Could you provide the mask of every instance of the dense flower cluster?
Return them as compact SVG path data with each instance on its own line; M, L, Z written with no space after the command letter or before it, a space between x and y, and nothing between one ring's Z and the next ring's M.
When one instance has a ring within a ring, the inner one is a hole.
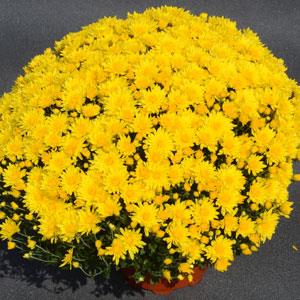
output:
M94 275L109 270L114 264L118 267L134 266L140 279L149 271L154 277L181 278L192 275L194 265L212 264L218 271L225 271L238 254L249 255L274 234L280 216L289 217L292 207L287 188L292 178L292 160L299 156L300 136L300 88L294 80L288 78L283 61L274 57L251 29L238 30L235 23L222 17L209 17L205 14L193 15L181 8L161 7L148 9L143 13L130 13L126 19L105 18L83 28L80 32L68 34L52 48L35 57L24 69L25 74L17 79L12 91L3 95L0 104L0 157L1 187L0 234L10 249L17 247L25 251L24 256L81 269L88 274Z

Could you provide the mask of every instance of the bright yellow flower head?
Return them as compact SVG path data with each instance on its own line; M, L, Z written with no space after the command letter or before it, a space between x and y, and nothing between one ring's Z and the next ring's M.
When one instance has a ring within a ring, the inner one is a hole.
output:
M82 233L83 234L87 234L91 232L94 234L95 234L100 231L100 226L99 228L98 223L100 223L102 219L99 215L93 212L86 210L80 210L79 213L79 227L78 231Z
M293 203L289 201L287 201L283 203L280 207L280 212L285 216L286 216L288 219L291 212L293 209L292 207Z
M231 264L229 260L224 258L222 258L218 259L215 263L214 266L218 271L223 272L227 270L229 265Z
M233 243L230 239L220 236L213 240L210 246L209 246L205 249L206 253L206 256L213 262L214 262L218 259L222 259L233 260L233 252L232 247Z
M71 242L76 236L79 232L80 228L79 223L79 217L77 211L73 209L68 209L70 210L61 211L58 218L58 226L60 231L60 235L61 235L63 240L66 241Z
M239 224L237 232L237 234L242 236L245 237L250 235L251 234L255 233L255 222L252 221L249 217L245 216L241 216L239 219Z
M73 257L73 253L74 249L72 248L68 250L64 257L62 261L62 264L59 266L62 267L68 264L70 265L70 270L72 267Z
M142 234L140 233L140 229L136 230L131 230L124 228L126 229L121 228L120 230L120 234L116 234L116 238L117 237L123 240L126 246L126 251L128 251L129 255L132 260L134 259L135 254L137 254L139 250L139 248L143 248L146 244L143 240L142 242Z
M22 178L24 177L26 173L25 170L21 170L17 165L11 165L4 171L3 178L4 176L4 181L6 186L10 186L15 189L20 190L24 189L24 182Z
M254 175L255 175L261 172L266 166L263 162L261 157L257 155L252 155L248 158L247 163L247 167L249 171L250 172Z
M179 246L187 242L188 242L189 233L188 229L185 224L176 222L173 222L169 224L166 231L168 235L168 236L164 238L168 245L168 249L170 249L172 245L172 244L178 246Z
M8 218L4 220L6 221L0 225L0 234L2 239L5 240L10 240L14 234L18 233L20 230L19 225L15 223L12 219Z
M156 206L152 204L148 204L147 203L143 204L140 204L135 206L133 213L132 220L135 224L139 224L140 226L144 227L144 231L146 235L147 236L153 227L159 223L158 210Z
M217 214L217 209L212 202L208 199L201 199L196 202L193 206L191 210L192 210L194 222L199 225L206 224L207 224L211 221L217 218L218 212Z
M116 265L118 265L120 261L120 259L125 259L126 252L127 250L127 246L123 239L119 237L117 238L115 238L112 243L111 246L107 247L106 246L106 250L105 254L108 255L112 255L113 257L114 262L115 260Z
M224 216L223 227L224 225L224 230L226 234L231 235L231 233L237 230L238 228L238 218L233 215L227 214Z
M263 242L267 239L271 239L275 231L276 227L278 223L278 218L279 218L278 214L273 213L270 211L263 213L259 219L257 221L257 233L260 234L261 238L261 239Z

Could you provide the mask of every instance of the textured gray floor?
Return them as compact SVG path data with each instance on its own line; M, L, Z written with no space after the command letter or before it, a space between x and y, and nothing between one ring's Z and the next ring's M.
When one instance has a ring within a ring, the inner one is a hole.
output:
M185 7L194 13L207 12L211 15L223 15L237 21L240 28L250 27L258 33L265 44L278 56L285 60L289 75L300 82L300 1L255 0L201 1L153 1L137 0L133 1L117 0L80 0L59 0L0 0L0 94L9 90L15 79L29 59L40 53L47 47L51 47L54 41L61 38L70 31L78 31L81 27L108 15L126 16L127 11L143 11L146 7L167 4ZM114 274L109 282L88 280L76 272L65 272L34 263L25 262L13 252L9 253L0 249L0 300L20 300L81 299L87 300L92 299L180 299L228 300L253 299L300 300L300 252L292 249L293 243L300 248L300 183L290 186L290 198L295 201L295 209L291 218L282 220L275 236L272 240L260 248L259 252L249 257L242 256L235 261L228 272L222 274L212 270L208 271L202 283L193 288L186 288L175 292L167 297L157 297L148 292L142 293L130 289L119 274ZM300 164L296 163L294 168L300 173Z

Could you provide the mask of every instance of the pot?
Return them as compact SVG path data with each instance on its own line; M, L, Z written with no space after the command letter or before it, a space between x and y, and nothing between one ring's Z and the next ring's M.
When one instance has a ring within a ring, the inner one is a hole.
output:
M121 269L123 274L130 285L135 288L139 288L149 290L154 293L160 295L166 295L179 288L183 288L189 286L193 286L200 282L203 278L206 271L208 267L200 268L199 266L195 266L194 269L193 278L191 282L189 282L187 277L181 280L175 279L170 282L167 281L167 279L163 278L157 283L151 283L150 280L151 277L149 275L145 277L145 280L140 282L136 282L132 276L135 272L134 268L125 268Z

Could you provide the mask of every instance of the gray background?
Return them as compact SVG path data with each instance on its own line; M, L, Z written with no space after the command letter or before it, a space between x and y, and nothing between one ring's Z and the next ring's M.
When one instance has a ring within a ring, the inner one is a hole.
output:
M47 47L52 47L55 40L59 40L70 31L78 31L83 26L93 22L104 16L116 15L125 18L128 11L142 11L149 6L172 5L184 7L195 13L206 12L212 15L222 15L237 21L240 28L249 27L258 33L264 43L272 50L275 55L284 59L290 76L300 82L300 1L286 0L268 0L260 1L248 0L216 1L212 0L204 1L153 1L137 0L133 1L117 0L113 1L103 0L60 1L48 0L0 0L0 94L9 91L18 74L22 73L22 67L34 56L41 53ZM293 244L300 248L300 183L293 183L290 187L290 198L295 201L293 216L289 220L283 219L280 223L276 234L273 239L261 247L260 251L248 257L242 256L238 257L227 273L220 273L212 269L208 271L203 281L195 287L178 290L166 297L159 297L147 292L139 292L131 289L117 272L109 281L87 279L77 271L65 272L36 263L23 261L14 251L8 253L3 246L0 250L0 300L31 299L143 299L206 299L211 300L226 299L276 299L293 300L300 299L300 252L292 249ZM300 173L300 164L296 163L294 169Z

